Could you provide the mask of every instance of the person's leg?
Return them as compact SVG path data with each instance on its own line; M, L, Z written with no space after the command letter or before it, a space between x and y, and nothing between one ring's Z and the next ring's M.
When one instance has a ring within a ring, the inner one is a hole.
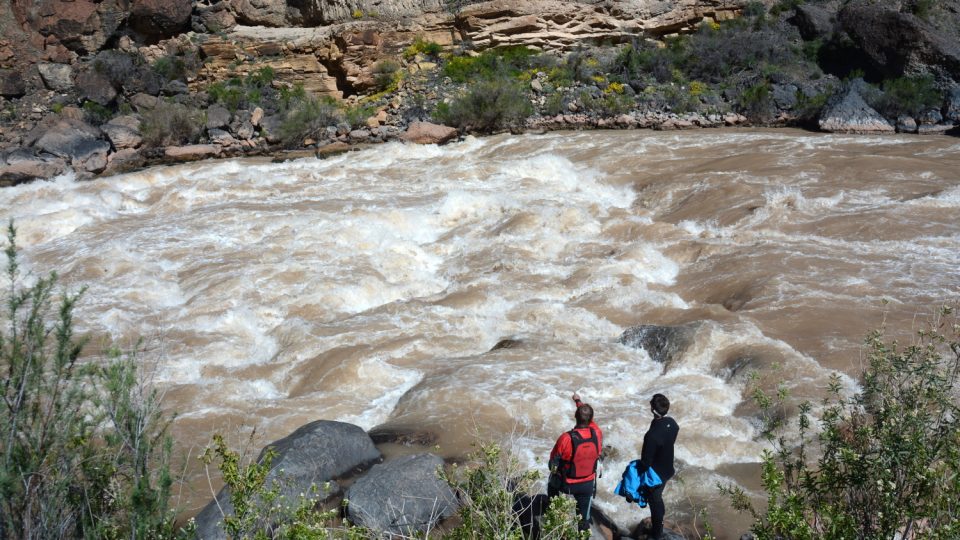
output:
M589 530L591 523L591 511L592 501L595 490L595 481L578 484L569 486L569 491L574 497L576 504L576 510L579 518L578 529L582 531Z
M662 534L663 528L663 524L665 513L665 507L662 497L664 485L648 490L648 501L651 512L651 530L648 536L649 540L659 540Z
M547 488L547 494L550 499L560 494L560 487L562 482L558 481L552 474L548 480Z

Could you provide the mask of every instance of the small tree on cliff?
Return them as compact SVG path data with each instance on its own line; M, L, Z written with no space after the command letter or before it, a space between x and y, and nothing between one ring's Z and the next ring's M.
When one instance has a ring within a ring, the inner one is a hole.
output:
M810 405L802 406L798 422L800 446L787 445L771 414L768 433L775 450L764 454L762 480L769 505L764 513L755 509L744 492L736 487L720 488L732 497L734 508L751 513L755 520L752 529L759 539L833 539L922 538L939 539L960 538L960 400L957 383L960 370L960 321L951 308L943 308L936 322L918 333L916 343L906 346L885 340L883 331L875 331L867 337L869 363L864 372L862 390L850 398L842 398L839 380L833 381L821 421L822 431L817 435L811 434ZM774 406L777 400L757 391L756 399L765 411ZM812 452L817 457L815 465L807 458Z

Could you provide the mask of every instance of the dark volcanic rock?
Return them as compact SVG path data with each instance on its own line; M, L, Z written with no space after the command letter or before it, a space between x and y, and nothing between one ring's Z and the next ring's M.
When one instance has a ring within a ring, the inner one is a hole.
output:
M374 467L366 474L360 478L347 490L346 497L349 502L347 513L353 523L379 531L410 536L428 529L435 523L452 515L456 509L456 498L451 488L438 477L438 471L444 464L440 457L430 454L418 454L403 457Z
M960 86L953 86L948 93L945 107L944 118L949 121L957 123L960 123Z
M268 485L278 482L282 487L282 493L291 501L297 501L300 493L309 493L312 485L321 491L315 497L324 500L339 491L339 487L331 480L361 469L379 460L381 455L366 432L354 425L335 421L318 420L303 426L290 435L269 445L276 453L267 481ZM220 524L222 518L218 504L228 512L232 512L229 503L229 493L222 489L216 500L210 503L196 516L197 536L205 540L227 538ZM264 450L258 460L263 458Z
M695 335L701 323L692 323L687 325L677 326L642 325L629 328L620 336L618 342L630 347L644 349L653 360L668 366L680 358L693 342Z
M107 164L106 158L110 148L109 143L97 137L97 130L88 125L74 120L61 120L45 131L35 144L36 147L48 153L68 160L72 166L82 171L98 172L104 169Z
M132 28L148 39L157 40L174 35L184 30L189 26L193 5L193 0L133 0L129 23Z
M910 13L902 13L893 6L868 0L852 0L839 12L838 19L842 28L863 53L870 63L873 70L890 79L908 74L933 73L941 80L960 81L960 41L957 28L947 31L938 29L932 24Z
M0 96L10 98L22 97L26 92L26 86L19 72L15 70L0 69Z
M117 91L109 77L105 74L95 69L87 69L77 74L75 79L75 83L81 98L92 101L104 106L109 104L118 96Z
M825 9L821 6L808 3L804 3L796 7L794 16L790 20L798 29L804 40L811 41L817 39L825 39L830 37L834 30L833 14Z
M27 149L18 149L5 156L0 161L0 186L7 186L40 178L50 178L64 172L68 165L63 159L50 156L37 156Z

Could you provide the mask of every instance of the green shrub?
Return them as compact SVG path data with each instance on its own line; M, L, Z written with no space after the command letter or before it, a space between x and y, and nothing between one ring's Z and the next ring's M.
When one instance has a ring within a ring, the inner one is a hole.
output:
M741 112L753 121L764 123L771 120L771 113L773 106L772 88L768 81L762 81L747 88L740 96L738 102L738 106Z
M411 45L404 50L403 57L408 60L412 59L418 54L423 54L429 57L438 58L442 50L442 46L435 42L426 40L419 36L417 36Z
M164 79L168 81L175 80L182 80L186 78L186 74L187 68L186 63L183 58L176 56L165 56L156 60L152 65L152 69Z
M275 70L270 66L263 66L258 69L249 73L243 78L235 76L223 82L216 82L207 87L207 93L214 102L222 105L232 111L242 108L260 104L269 96L274 101L278 93L271 87L275 77Z
M239 453L229 448L220 434L213 436L213 445L205 449L200 459L207 467L215 462L230 496L232 513L223 516L223 528L229 538L237 540L323 540L334 538L357 540L374 537L371 533L360 528L336 525L337 510L322 511L317 509L319 497L319 487L313 484L307 493L301 493L297 500L289 500L283 495L284 485L282 481L275 480L268 483L267 479L276 452L268 448L259 461L249 461Z
M936 0L914 0L907 5L911 13L922 19L928 19L932 13L937 4Z
M246 102L246 92L241 85L240 79L233 78L226 82L219 82L211 84L207 89L207 93L214 102L222 105L231 111L235 111Z
M536 51L520 46L512 46L503 48L487 50L476 56L454 56L448 59L443 67L443 74L458 83L470 82L479 79L511 78L516 77L531 65L531 59L537 55Z
M177 103L160 102L154 109L144 112L141 124L141 131L144 145L148 147L161 147L165 146L189 144L197 142L203 130L203 113L196 109Z
M304 140L308 138L319 139L321 134L328 126L335 125L343 121L343 115L333 98L321 98L308 97L296 102L288 112L280 126L278 135L284 148L297 148L301 146Z
M589 92L581 91L579 98L581 103L586 111L596 113L605 116L612 116L622 114L627 112L633 107L635 103L632 97L614 92L604 93L598 97L593 97Z
M396 61L389 59L383 59L376 63L373 68L375 86L378 91L394 91L397 89L402 73L400 66Z
M540 475L535 471L522 471L516 459L506 453L496 444L481 445L479 450L470 457L470 464L464 467L455 467L451 473L442 475L457 494L461 504L459 512L460 524L444 537L453 540L496 539L520 540L524 538L519 517L514 510L514 503L531 491ZM574 501L567 497L557 497L551 500L549 507L541 519L540 540L569 540L589 538L589 532L578 533Z
M113 116L113 111L110 109L93 101L88 100L83 103L82 110L87 121L94 125L100 125L110 120Z
M950 308L942 308L939 319L918 333L915 343L906 346L885 340L882 330L867 336L868 362L862 376L862 389L850 398L843 397L838 377L833 379L820 421L821 433L811 433L810 404L801 405L798 421L799 445L787 444L778 415L772 410L784 401L783 391L776 399L759 391L754 394L764 414L767 437L775 449L763 454L762 483L767 496L767 509L759 512L740 488L722 488L738 510L748 512L754 517L753 531L758 540L832 538L862 539L917 538L943 539L960 537L960 514L956 511L960 495L960 402L957 380L960 370L960 321Z
M902 114L917 116L920 112L933 108L938 108L942 98L932 76L927 75L922 77L905 77L884 81L882 85L883 93L873 103L879 111L888 116L894 118Z
M21 283L16 248L16 231L11 221L7 231L7 276L9 283L4 299L7 320L0 335L0 391L3 395L0 434L3 451L0 461L0 534L6 538L101 538L162 539L175 537L174 516L167 505L172 481L169 470L171 443L157 393L144 384L137 351L124 354L114 350L104 364L79 361L85 341L74 336L74 310L84 292L62 293L54 307L57 274L41 277L29 288Z
M459 97L448 107L438 107L434 114L441 122L466 130L487 133L519 126L532 112L532 107L524 92L520 89L517 83L508 79L502 78L477 82L470 87L466 94Z

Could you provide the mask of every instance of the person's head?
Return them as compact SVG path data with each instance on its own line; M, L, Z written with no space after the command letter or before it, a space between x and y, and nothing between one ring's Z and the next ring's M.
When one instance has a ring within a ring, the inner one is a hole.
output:
M667 397L658 393L653 396L650 402L651 409L657 418L661 417L666 415L669 411L670 403Z
M578 428L587 428L593 419L593 408L588 404L582 404L577 407L575 414L576 426Z

